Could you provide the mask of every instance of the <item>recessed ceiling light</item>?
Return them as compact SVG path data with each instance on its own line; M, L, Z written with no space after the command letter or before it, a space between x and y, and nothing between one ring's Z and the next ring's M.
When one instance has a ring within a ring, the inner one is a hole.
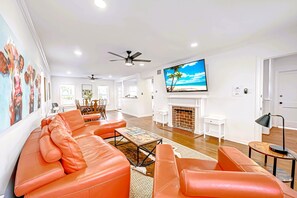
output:
M82 55L82 52L79 50L75 50L74 53L75 55L80 56Z
M65 72L68 74L72 74L72 72L70 71Z
M191 47L193 48L198 46L198 43L194 42L195 43L191 43Z
M106 8L106 2L103 0L95 0L94 2L96 6L103 9Z
M138 65L143 66L144 66L144 63L141 63Z
M112 75L107 76L110 78L112 78Z

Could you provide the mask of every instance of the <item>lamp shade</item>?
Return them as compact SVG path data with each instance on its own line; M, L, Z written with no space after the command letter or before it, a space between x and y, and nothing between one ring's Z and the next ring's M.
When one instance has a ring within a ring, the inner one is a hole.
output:
M257 123L265 127L271 128L270 127L270 120L271 114L269 113L267 114L266 114L262 116L256 120L254 121Z

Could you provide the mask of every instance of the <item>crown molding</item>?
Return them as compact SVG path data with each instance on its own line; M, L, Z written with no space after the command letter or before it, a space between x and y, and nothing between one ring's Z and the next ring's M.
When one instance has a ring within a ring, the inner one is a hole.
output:
M24 0L16 0L21 11L24 17L26 23L33 39L36 45L41 56L43 62L45 66L45 67L48 71L50 74L50 69L48 63L44 50L39 37L37 33L32 20L26 4Z

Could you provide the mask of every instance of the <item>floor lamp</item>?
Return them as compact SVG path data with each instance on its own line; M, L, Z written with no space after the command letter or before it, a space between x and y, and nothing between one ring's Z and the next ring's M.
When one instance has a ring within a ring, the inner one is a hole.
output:
M270 120L271 116L281 117L282 119L282 125L283 131L282 129L283 135L283 144L282 146L276 145L270 145L270 149L275 152L283 154L288 154L288 150L289 149L285 148L285 121L283 116L279 115L272 115L269 113L262 116L256 120L254 121L257 123L265 127L271 128L271 124Z

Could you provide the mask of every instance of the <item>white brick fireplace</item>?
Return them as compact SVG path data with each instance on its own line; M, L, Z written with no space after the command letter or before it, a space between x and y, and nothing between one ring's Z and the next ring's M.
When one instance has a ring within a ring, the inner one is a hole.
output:
M186 107L193 108L195 109L194 118L193 118L195 123L193 132L196 134L203 134L203 120L205 109L205 105L207 96L205 95L172 95L168 96L168 106L169 104L168 113L168 126L170 127L174 127L173 124L174 123L173 118L174 113L173 112L173 107Z

